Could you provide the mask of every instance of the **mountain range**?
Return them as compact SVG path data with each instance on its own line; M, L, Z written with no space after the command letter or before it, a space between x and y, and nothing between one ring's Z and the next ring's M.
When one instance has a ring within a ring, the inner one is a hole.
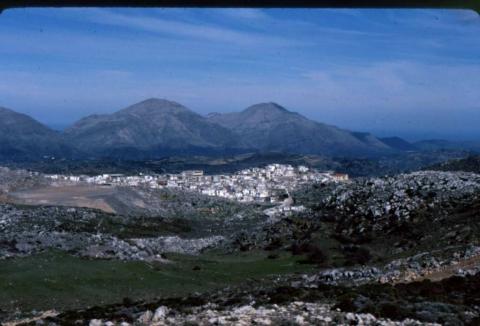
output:
M0 108L0 160L25 160L48 156L71 158L89 158L150 159L174 155L192 155L229 154L245 152L275 152L349 157L358 156L370 156L428 148L429 144L437 149L439 141L419 143L421 148L398 137L380 139L369 133L354 132L311 120L295 112L290 111L275 103L262 103L251 106L240 112L232 113L212 113L206 116L195 113L179 103L162 99L151 98L133 105L111 114L91 115L80 120L62 132L54 131L28 116L5 108Z

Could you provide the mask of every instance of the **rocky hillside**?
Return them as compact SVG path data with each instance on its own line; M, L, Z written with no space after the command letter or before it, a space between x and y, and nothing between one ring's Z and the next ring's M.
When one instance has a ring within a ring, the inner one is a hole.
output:
M477 197L480 190L480 175L464 173L434 172L426 171L400 175L391 177L356 180L352 183L339 186L321 198L320 205L328 209L333 209L345 218L344 223L356 229L360 232L369 228L380 230L392 222L397 223L415 218L419 211L427 211L439 208L447 209L454 202L464 200L469 201Z
M125 325L298 324L424 325L430 323L453 325L477 325L480 317L478 294L480 283L480 175L462 172L424 171L385 177L352 179L349 183L313 184L292 194L295 205L305 205L305 211L266 218L261 212L269 206L260 205L248 206L208 198L167 192L155 196L160 199L160 216L106 214L92 209L59 207L31 207L0 204L0 259L4 259L0 275L7 280L0 291L21 301L27 315L51 325L85 324L96 325ZM42 298L53 287L60 300L41 307L56 311L31 312L31 298ZM14 290L24 288L23 282L29 282L47 285L31 295L23 296ZM0 312L0 320L14 320L14 304L3 301L5 313ZM98 286L112 279L120 281L104 291ZM66 263L75 264L86 272L79 274ZM82 304L72 303L72 293L82 298ZM71 278L84 287L71 289ZM40 276L23 273L32 267ZM193 281L194 285L184 289L184 284ZM124 283L129 285L117 293Z
M261 103L251 106L240 113L214 114L209 114L209 120L231 130L243 140L248 147L254 148L264 151L277 151L293 153L338 155L347 156L384 153L393 149L370 134L360 133L355 133L332 126L310 120L300 114L290 111L275 103Z
M232 243L234 250L250 250L262 248L268 250L290 250L293 254L307 255L305 262L334 267L360 264L388 262L395 257L437 252L447 254L448 250L470 245L478 245L480 240L476 233L480 230L479 216L480 208L480 175L468 173L436 172L428 171L400 175L393 177L356 179L348 183L325 185L313 185L294 194L295 204L305 205L308 209L305 213L299 214L264 225L258 232L237 232Z
M448 171L462 171L467 172L480 173L480 155L471 155L465 158L452 160L430 166L427 168L431 170Z

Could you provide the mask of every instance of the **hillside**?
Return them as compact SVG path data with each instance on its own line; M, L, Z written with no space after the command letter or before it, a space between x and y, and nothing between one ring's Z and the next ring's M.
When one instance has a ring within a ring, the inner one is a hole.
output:
M444 150L460 150L469 151L473 152L480 153L480 143L477 141L453 141L438 139L432 139L430 140L423 140L413 143L415 147L421 150L427 151Z
M263 151L278 151L291 153L336 155L344 156L367 155L389 152L391 148L370 134L355 133L332 126L310 120L300 114L290 111L275 103L261 103L249 107L243 111L237 113L217 114L209 114L209 120L231 130L243 140L247 146Z
M467 172L480 173L480 155L471 155L467 157L462 159L457 159L451 160L441 163L430 166L426 169L432 170L447 171L462 171Z
M31 317L30 322L58 325L82 324L99 325L157 325L211 324L218 319L226 324L280 324L299 324L299 315L303 325L317 324L388 325L479 325L478 292L480 288L480 253L479 240L480 176L471 173L427 171L377 178L361 178L339 183L311 184L292 193L295 205L304 205L305 210L273 218L264 217L264 205L247 204L187 193L141 189L119 189L127 205L137 205L137 195L147 199L151 193L159 214L146 215L136 210L126 215L76 207L0 205L0 258L4 258L0 272L0 321L18 321L18 317Z
M380 138L381 141L391 147L398 150L405 151L414 151L419 149L416 146L409 142L401 138L397 137L388 137L384 138Z
M38 159L44 156L70 156L71 152L69 148L62 140L60 134L50 129L39 122L24 114L18 113L9 109L0 107L0 159L9 161Z
M238 148L239 144L237 140L229 130L210 122L205 118L191 111L178 103L159 99L148 99L112 114L104 115L92 115L82 119L66 130L65 135L66 139L78 148L96 156L106 156L135 157L139 155L146 155L161 156L167 154L179 153L212 152Z

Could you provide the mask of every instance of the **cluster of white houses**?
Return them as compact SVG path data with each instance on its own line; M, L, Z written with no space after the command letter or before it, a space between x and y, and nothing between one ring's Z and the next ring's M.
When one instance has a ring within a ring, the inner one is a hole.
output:
M95 176L84 176L48 175L50 179L62 182L84 183L119 186L145 186L153 188L174 188L201 193L210 196L216 196L236 200L242 202L263 202L278 203L284 199L285 194L303 184L313 183L339 182L348 180L348 175L331 172L322 172L303 166L294 167L290 165L270 164L263 168L253 168L242 170L233 174L221 175L205 175L201 170L187 171L177 174L143 175L133 176L127 176L119 174L106 174Z

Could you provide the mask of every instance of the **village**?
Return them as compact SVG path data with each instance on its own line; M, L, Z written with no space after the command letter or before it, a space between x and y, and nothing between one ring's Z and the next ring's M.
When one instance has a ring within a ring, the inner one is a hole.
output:
M89 176L83 175L73 176L53 174L45 177L60 183L82 183L115 186L144 186L157 189L168 188L197 192L209 196L215 196L243 202L276 203L282 202L291 191L304 184L313 183L341 182L349 180L348 175L337 173L332 171L320 172L305 166L294 167L290 165L276 164L271 164L262 168L256 167L239 171L233 174L207 175L201 170L184 171L178 174L169 174L126 176L121 174L104 174L96 176Z

